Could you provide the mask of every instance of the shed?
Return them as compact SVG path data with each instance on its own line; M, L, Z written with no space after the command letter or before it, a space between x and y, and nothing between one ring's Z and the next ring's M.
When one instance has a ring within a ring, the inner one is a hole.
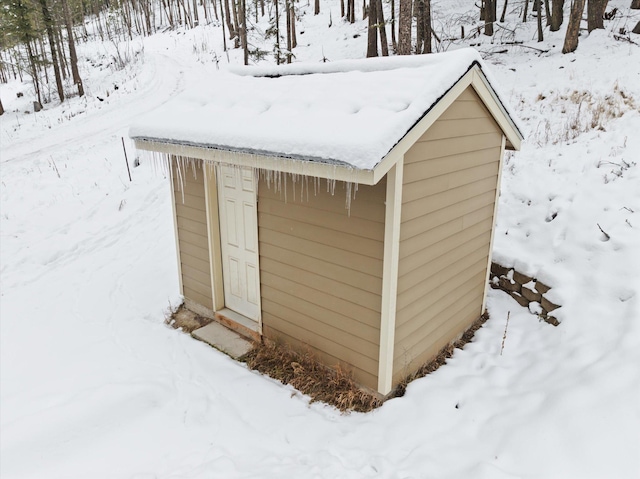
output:
M360 384L385 396L403 379L456 339L483 313L491 256L492 240L504 149L519 149L523 136L475 50L467 49L448 53L262 68L250 67L216 74L196 89L191 89L134 124L130 132L137 148L169 158L181 292L189 309L217 318L253 335L282 341L295 348L310 348L326 365L346 365Z

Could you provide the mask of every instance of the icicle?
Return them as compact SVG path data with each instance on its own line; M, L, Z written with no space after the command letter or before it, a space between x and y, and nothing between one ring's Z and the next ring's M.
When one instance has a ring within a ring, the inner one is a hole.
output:
M183 203L185 202L184 195L184 179L183 170L182 157L173 157L175 160L177 175L178 173L179 187L181 192L182 202Z

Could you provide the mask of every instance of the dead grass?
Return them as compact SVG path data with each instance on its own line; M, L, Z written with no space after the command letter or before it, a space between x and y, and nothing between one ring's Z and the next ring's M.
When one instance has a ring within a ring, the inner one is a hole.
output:
M249 367L293 387L311 397L311 402L320 401L329 404L346 413L351 411L368 412L381 406L384 400L377 395L358 386L349 371L339 366L329 368L321 364L310 350L300 353L280 344L270 343L268 344L258 344L242 358ZM471 340L476 332L488 319L487 313L473 323L458 340L442 349L434 359L403 380L387 398L401 397L405 394L407 386L411 381L423 377L444 365L456 348L461 348Z
M311 398L311 402L320 401L331 405L345 413L353 411L368 412L381 406L385 400L374 392L363 388L356 383L350 371L339 365L329 368L319 361L310 349L302 352L297 352L283 345L269 341L263 344L257 343L251 351L241 358L249 367L281 382L290 385ZM407 386L411 381L423 377L444 365L456 348L461 348L471 340L476 332L489 317L486 313L467 329L460 338L442 349L435 358L405 378L387 398L401 397L405 394ZM214 321L187 309L184 304L170 311L165 323L188 334Z
M175 310L171 311L167 318L165 319L165 323L176 329L178 329L189 334L198 329L212 322L214 320L197 314L189 310L182 304Z
M382 405L382 400L375 395L359 387L350 373L340 366L330 369L323 365L316 359L310 350L300 354L282 345L271 343L258 345L242 358L249 367L291 386L311 397L311 402L319 401L332 405L343 412L357 411L362 412L367 412Z

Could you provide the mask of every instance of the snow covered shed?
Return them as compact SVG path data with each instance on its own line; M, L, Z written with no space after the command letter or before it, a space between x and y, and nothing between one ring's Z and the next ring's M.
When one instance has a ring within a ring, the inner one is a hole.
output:
M518 149L523 135L487 76L486 67L473 49L440 54L264 68L254 67L218 74L200 89L186 92L135 124L129 132L137 147L169 159L181 290L187 307L235 325L253 335L280 340L296 348L308 347L327 365L345 364L361 384L384 395L469 327L482 314L491 257L491 244L504 149Z

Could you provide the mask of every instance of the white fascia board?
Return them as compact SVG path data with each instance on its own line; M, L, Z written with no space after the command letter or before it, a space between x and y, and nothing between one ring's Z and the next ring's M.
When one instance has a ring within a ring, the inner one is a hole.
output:
M496 122L502 130L506 137L508 149L520 150L521 144L523 137L521 133L505 109L502 103L489 83L485 75L479 67L475 66L472 70L474 74L472 83L475 91L482 100Z
M432 108L392 149L374 169L374 180L376 184L405 154L423 135L472 82L474 74L471 68Z
M185 157L200 159L214 162L266 170L270 170L312 177L317 177L360 184L373 185L374 170L362 170L343 165L310 161L304 161L288 158L206 148L196 146L167 143L160 141L136 138L135 145L137 149Z

